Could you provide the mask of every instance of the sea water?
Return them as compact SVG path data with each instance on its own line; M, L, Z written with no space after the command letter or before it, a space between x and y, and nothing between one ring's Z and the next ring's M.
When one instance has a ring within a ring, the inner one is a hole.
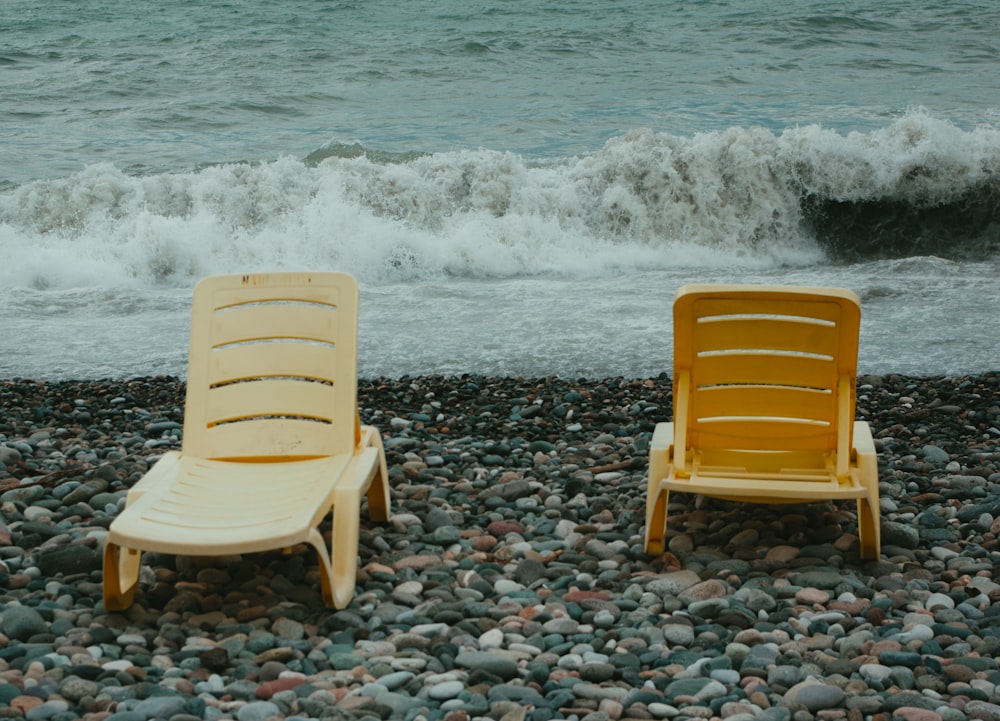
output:
M670 305L677 288L692 281L835 285L853 288L863 299L860 371L870 373L952 374L1000 369L1000 6L990 0L948 3L611 0L541 3L524 0L406 2L306 0L271 2L3 0L0 20L0 378L88 378L185 373L191 287L204 274L282 269L336 269L354 273L363 288L359 360L364 376L445 373L636 377L671 369Z

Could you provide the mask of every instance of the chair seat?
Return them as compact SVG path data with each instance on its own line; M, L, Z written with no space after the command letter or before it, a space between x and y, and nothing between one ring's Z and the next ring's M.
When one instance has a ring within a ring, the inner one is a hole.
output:
M284 463L247 463L182 457L173 467L173 472L129 506L129 512L121 515L109 533L110 541L126 546L141 546L144 550L183 555L215 555L256 552L306 542L311 531L333 507L337 485L341 483L368 483L376 472L377 457L373 448L363 453Z

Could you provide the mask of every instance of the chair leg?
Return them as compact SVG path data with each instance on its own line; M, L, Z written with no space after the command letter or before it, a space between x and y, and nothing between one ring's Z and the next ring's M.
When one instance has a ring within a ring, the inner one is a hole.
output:
M117 611L127 609L132 605L139 577L141 553L140 549L123 548L117 544L111 542L107 542L104 549L103 572L103 603L106 611Z
M856 421L854 427L854 441L859 484L866 489L866 497L859 498L857 503L859 536L861 547L861 557L865 559L878 559L880 555L880 518L877 455L869 424L864 421Z
M663 490L654 495L651 491L647 500L647 511L645 549L648 555L661 555L665 550L665 542L667 518L667 508L669 491Z
M360 494L356 494L353 501L339 494L331 514L333 518L329 548L317 529L311 529L309 542L315 549L318 555L324 604L329 608L343 609L349 605L353 598L357 579L357 563L359 544L360 512Z
M368 434L369 446L377 449L378 455L377 467L367 493L369 518L376 522L388 522L390 514L390 496L387 467L381 437L376 431Z
M372 446L362 449L345 470L335 489L333 497L331 539L329 548L315 527L310 533L309 541L315 548L320 558L324 601L328 607L343 608L350 604L356 586L360 523L361 503L362 496L370 489L380 471L380 463L383 456L378 448Z
M879 512L866 497L857 500L858 531L861 548L859 553L863 559L877 560L880 556L880 519Z
M318 556L319 568L321 575L321 591L324 604L329 608L336 607L333 589L333 575L330 550L318 529L314 528L309 531L308 543L313 546Z
M661 486L662 481L672 472L673 423L663 422L656 425L650 445L646 515L646 534L645 549L649 555L660 555L665 549L665 540L667 517L667 505L669 492Z
M357 578L360 520L360 493L348 494L338 494L333 513L331 544L332 548L331 581L331 595L334 607L343 608L350 604L354 594Z

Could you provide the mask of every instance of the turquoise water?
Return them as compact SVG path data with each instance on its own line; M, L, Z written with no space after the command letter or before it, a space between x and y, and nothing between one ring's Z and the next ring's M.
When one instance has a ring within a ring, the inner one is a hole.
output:
M276 268L336 268L355 273L363 287L361 365L367 375L430 372L645 375L669 366L669 329L663 312L679 284L701 280L838 284L853 287L866 299L861 366L871 372L953 373L996 368L1000 339L1000 41L1000 5L990 2L556 2L268 2L5 0L0 6L5 43L0 52L0 322L5 330L0 376L84 377L183 372L190 287L204 274Z
M332 2L325 0L210 2L184 0L138 3L126 0L4 0L0 16L7 40L0 62L4 92L0 179L8 183L62 175L103 160L134 171L186 170L208 163L273 160L285 154L302 159L329 144L358 144L373 151L430 152L485 148L538 158L595 152L607 140L639 127L681 135L758 125L773 131L813 123L840 131L879 129L915 107L967 129L997 120L1000 6L993 2L785 2L781 1L681 2L638 0L539 3L528 0L481 2L438 0Z

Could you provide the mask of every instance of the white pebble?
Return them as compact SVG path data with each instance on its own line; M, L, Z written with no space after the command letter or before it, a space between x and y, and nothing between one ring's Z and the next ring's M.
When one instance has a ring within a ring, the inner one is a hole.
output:
M485 650L493 648L501 648L503 641L504 635L502 630L498 628L494 628L487 631L480 636L478 640L480 649Z
M124 671L133 666L132 662L126 659L120 659L116 660L113 660L103 664L102 667L107 670L120 671Z
M449 681L435 685L428 690L428 696L432 699L440 701L457 697L464 690L464 682L455 680L457 681Z
M867 681L873 681L880 682L884 681L890 677L892 673L892 669L886 666L879 664L862 664L858 670L859 674Z
M508 579L498 579L494 584L494 589L498 595L503 596L516 592L526 590L524 585Z
M410 671L414 673L419 673L425 668L427 663L426 659L415 657L404 657L400 658L393 658L389 664L395 671Z
M927 599L925 603L925 608L932 611L940 608L951 609L955 608L955 601L949 596L942 593L932 593Z
M956 551L940 546L933 546L930 550L931 555L937 560L942 561L946 561L959 555Z
M647 705L647 709L655 718L672 718L678 715L679 711L677 708L667 704L654 702Z
M898 635L897 639L901 644L906 644L913 640L926 641L930 640L934 638L934 630L928 625L916 624Z
M560 669L569 670L578 670L582 667L583 659L580 655L574 654L568 654L561 657L557 663L557 665Z

